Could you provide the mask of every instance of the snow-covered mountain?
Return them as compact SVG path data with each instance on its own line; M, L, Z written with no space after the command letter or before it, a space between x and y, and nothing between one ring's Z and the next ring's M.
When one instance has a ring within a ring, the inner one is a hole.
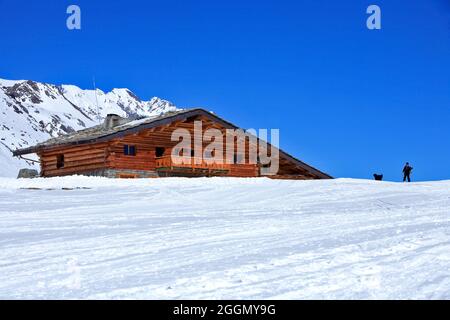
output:
M0 79L0 160L2 165L0 169L0 176L16 176L19 168L34 167L32 163L12 157L11 150L27 147L52 137L93 126L99 123L108 113L114 113L124 117L135 118L153 116L178 109L171 102L155 97L148 101L143 101L128 89L115 89L106 93L100 90L85 90L73 85L55 85L26 80L14 81Z

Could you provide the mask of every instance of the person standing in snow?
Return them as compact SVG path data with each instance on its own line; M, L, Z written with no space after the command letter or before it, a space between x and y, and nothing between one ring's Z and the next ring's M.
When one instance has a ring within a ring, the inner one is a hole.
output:
M411 181L410 176L411 172L413 168L409 165L409 162L407 162L404 167L403 170L404 177L403 179L404 183L407 179L408 181L409 182Z

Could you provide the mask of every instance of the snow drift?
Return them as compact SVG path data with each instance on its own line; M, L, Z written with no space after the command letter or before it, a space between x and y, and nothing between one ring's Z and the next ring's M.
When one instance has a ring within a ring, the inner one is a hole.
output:
M0 178L0 298L26 298L63 299L82 298L105 299L140 298L151 299L218 299L222 298L265 299L335 299L450 299L450 181L405 184L346 179L309 181L225 178L121 180L83 177L60 178L23 180Z

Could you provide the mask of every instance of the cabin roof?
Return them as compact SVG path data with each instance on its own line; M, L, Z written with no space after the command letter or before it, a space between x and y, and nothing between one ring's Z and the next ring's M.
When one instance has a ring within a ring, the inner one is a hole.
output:
M103 123L98 125L52 138L28 148L19 149L13 152L14 155L20 155L38 152L39 150L66 145L75 145L96 142L103 138L107 138L107 140L126 134L132 133L131 129L139 128L139 130L146 129L142 126L158 123L158 125L162 125L161 121L168 119L172 120L175 116L190 113L195 110L203 110L201 109L184 109L186 110L168 112L162 115L135 120L130 120L123 124L107 129Z
M190 117L203 115L211 118L222 125L226 128L237 129L238 127L212 113L200 108L195 108L169 112L162 115L135 120L131 120L123 124L107 129L101 124L92 127L56 137L37 144L34 146L13 151L13 156L20 156L25 154L36 153L43 150L65 146L69 146L87 144L97 142L104 142L112 139L139 132L139 131L169 124L175 121L180 121ZM308 165L285 152L280 149L280 156L295 162L299 166L316 175L322 178L332 178L331 176L315 168Z

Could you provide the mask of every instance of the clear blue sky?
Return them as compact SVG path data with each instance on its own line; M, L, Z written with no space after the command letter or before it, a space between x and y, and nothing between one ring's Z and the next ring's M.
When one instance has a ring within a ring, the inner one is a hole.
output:
M99 88L106 90L116 87L128 87L143 99L157 96L170 100L181 107L201 106L213 111L243 128L280 128L281 148L336 177L372 178L374 172L384 173L387 180L399 181L405 160L414 166L413 179L418 180L450 179L450 0L298 1L193 0L101 1L86 0L56 1L0 1L0 77L10 79L29 79L57 84L68 83L91 89L94 73ZM71 4L80 5L82 13L82 30L70 32L66 27L66 7ZM382 12L382 29L373 31L366 29L366 7L371 4L380 5Z

